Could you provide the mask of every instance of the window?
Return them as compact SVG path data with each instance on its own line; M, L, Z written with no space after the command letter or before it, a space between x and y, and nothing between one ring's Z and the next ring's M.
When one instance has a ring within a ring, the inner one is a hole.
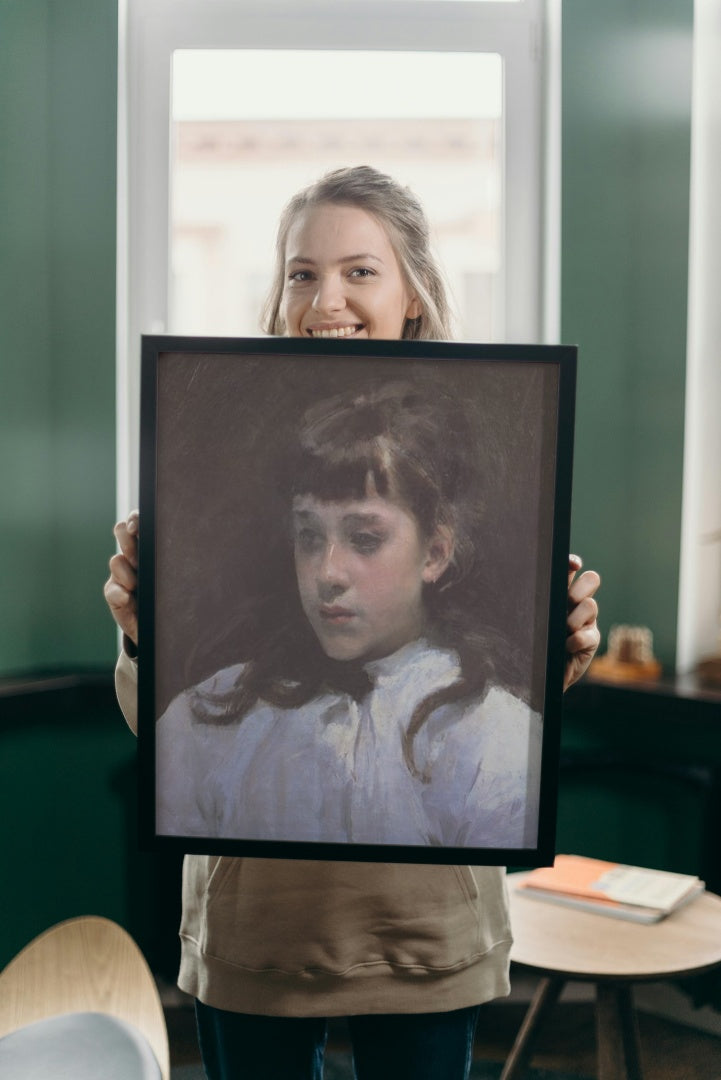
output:
M280 209L296 190L331 168L364 160L411 184L429 212L437 253L446 271L458 317L458 336L466 339L524 341L556 339L555 274L547 271L557 246L553 229L544 231L544 174L552 160L544 157L542 131L548 133L546 57L552 20L542 0L364 0L306 0L300 5L279 0L125 0L120 7L118 338L118 504L122 514L136 501L139 341L143 332L258 334L258 314L268 286L274 231Z
M370 163L410 186L421 199L431 221L437 255L445 269L457 313L457 338L493 341L503 337L502 280L502 137L503 69L497 54L292 50L176 51L172 71L173 136L171 150L169 330L174 333L257 335L263 298L271 278L276 223L288 197L324 172L340 166ZM266 88L261 102L256 101L260 84Z

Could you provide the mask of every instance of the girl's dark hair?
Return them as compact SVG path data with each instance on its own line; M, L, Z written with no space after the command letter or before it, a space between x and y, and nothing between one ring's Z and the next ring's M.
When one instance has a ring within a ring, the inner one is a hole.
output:
M455 546L449 566L434 584L425 585L426 637L435 645L455 650L460 662L460 678L450 686L434 692L416 707L405 733L404 751L409 768L417 775L413 754L414 737L432 712L441 705L482 694L493 682L519 691L511 646L490 624L492 557L484 540L489 481L493 482L494 450L468 407L435 378L420 377L401 381L377 380L316 403L306 409L293 447L288 447L275 482L288 509L294 496L307 494L328 502L362 498L372 492L399 503L413 515L423 538L430 538L440 525L451 531ZM259 699L283 708L299 707L327 689L344 690L360 700L372 687L361 663L332 660L325 655L300 606L288 527L272 591L256 598L252 606L252 633L243 635L256 643L232 692L222 696L192 691L195 713L206 722L230 722L243 716Z

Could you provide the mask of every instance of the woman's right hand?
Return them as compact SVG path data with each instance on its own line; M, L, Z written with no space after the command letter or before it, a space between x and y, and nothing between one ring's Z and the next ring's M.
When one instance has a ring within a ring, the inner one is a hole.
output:
M109 560L110 576L104 585L104 596L114 619L124 634L137 646L138 639L137 586L139 512L135 510L129 514L127 519L116 524L113 531L121 551Z

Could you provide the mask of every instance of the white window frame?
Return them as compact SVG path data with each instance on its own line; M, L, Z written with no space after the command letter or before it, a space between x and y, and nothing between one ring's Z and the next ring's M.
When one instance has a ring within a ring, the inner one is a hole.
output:
M302 0L119 0L117 346L117 410L118 514L123 517L137 501L139 426L139 349L141 333L164 333L167 326L169 261L170 99L172 53L177 49L333 49L498 52L504 59L505 173L504 227L506 316L505 341L557 341L559 320L560 240L560 0L473 0Z
M691 673L699 661L719 654L721 643L721 436L718 413L721 402L721 369L718 352L721 321L718 293L721 282L721 256L718 243L721 215L718 199L718 184L721 179L721 151L718 135L721 112L718 89L718 73L721 56L721 0L695 0L694 9L688 310L682 522L679 583L676 668L680 675Z

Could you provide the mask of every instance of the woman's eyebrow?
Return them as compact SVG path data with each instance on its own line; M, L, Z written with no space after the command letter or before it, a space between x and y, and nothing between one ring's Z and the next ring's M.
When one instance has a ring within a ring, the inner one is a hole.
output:
M360 253L347 255L340 258L337 262L346 263L362 261L374 261L382 265L384 261L380 257L368 252L364 253ZM295 255L287 258L286 265L305 265L316 266L316 261L310 258L299 255Z
M349 255L341 258L339 261L343 263L369 260L374 261L379 263L383 263L383 260L378 256L367 252L365 253L361 253Z

